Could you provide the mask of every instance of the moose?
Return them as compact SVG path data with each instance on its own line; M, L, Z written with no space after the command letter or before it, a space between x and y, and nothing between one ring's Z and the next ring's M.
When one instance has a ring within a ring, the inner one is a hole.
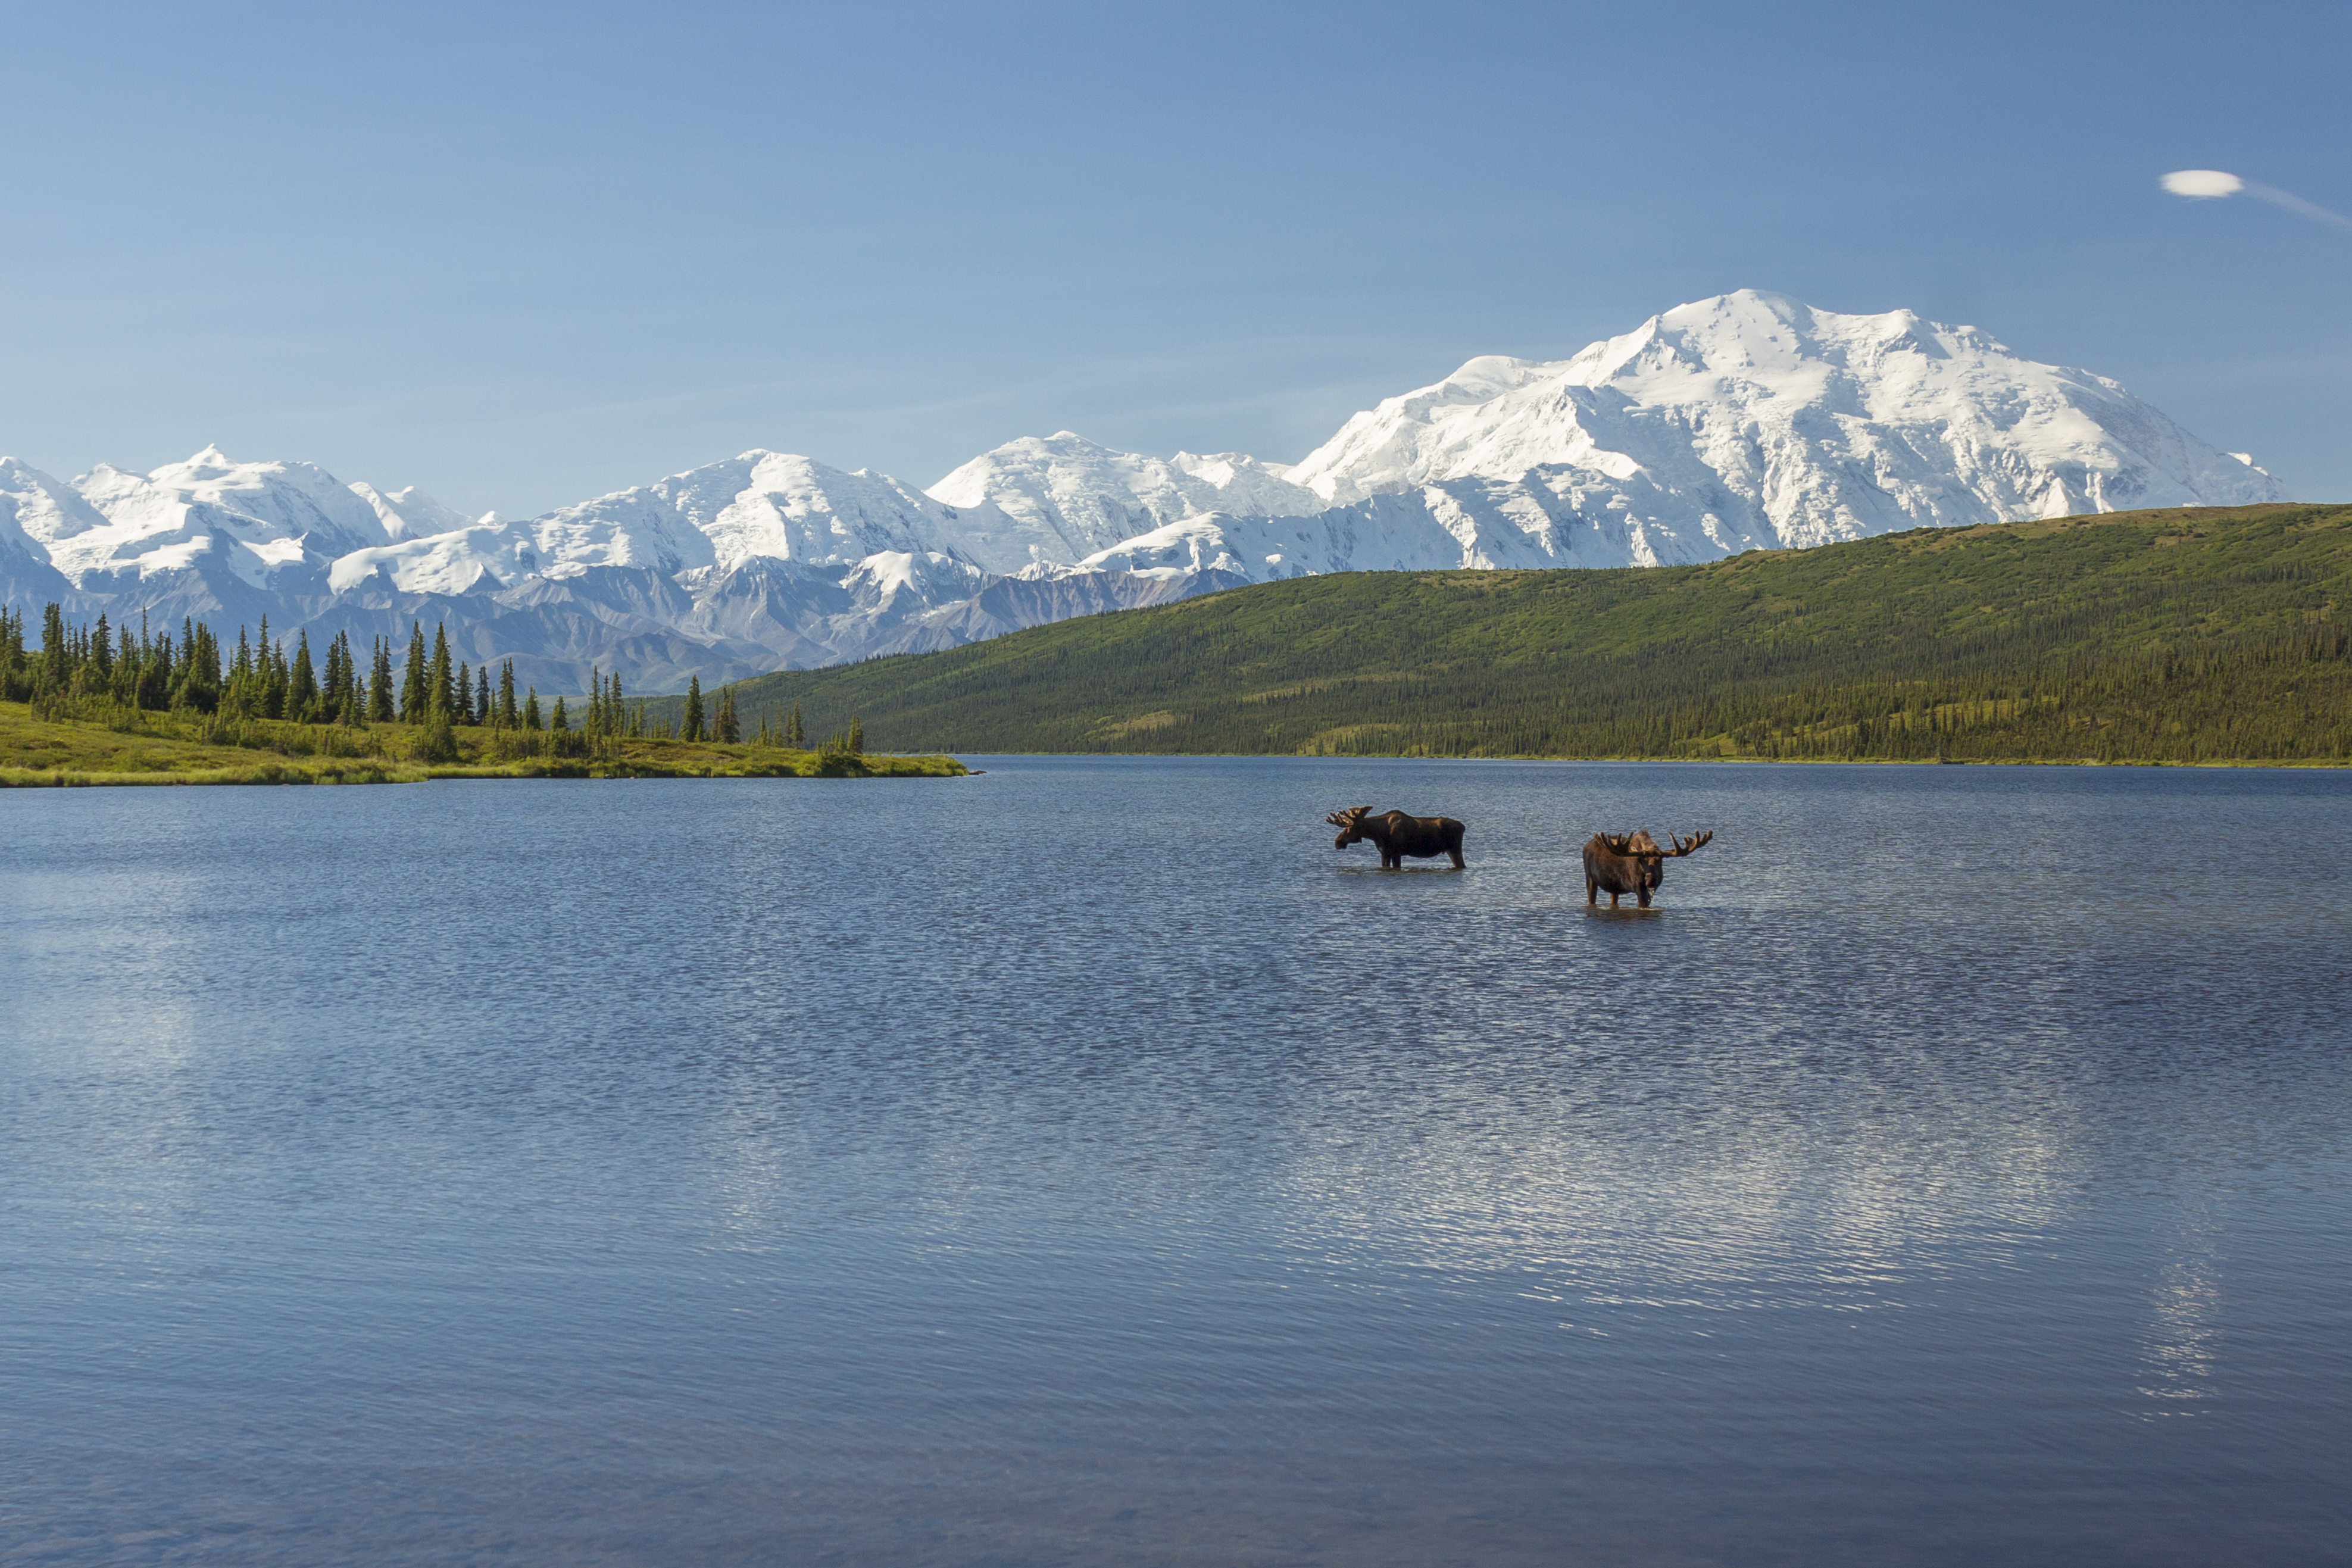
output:
M1597 906L1598 892L1606 889L1611 896L1611 908L1617 909L1622 894L1634 893L1640 908L1649 909L1654 894L1663 882L1664 859L1688 855L1711 841L1713 831L1700 833L1686 841L1671 834L1672 851L1662 849L1644 829L1627 835L1595 834L1583 847L1582 858L1589 905Z
M1335 848L1344 848L1369 837L1379 848L1382 869L1401 868L1402 858L1432 858L1441 855L1449 856L1454 868L1465 868L1462 848L1465 828L1463 822L1447 817L1414 817L1395 810L1371 816L1369 805L1360 805L1331 814L1326 820L1341 830L1334 841Z

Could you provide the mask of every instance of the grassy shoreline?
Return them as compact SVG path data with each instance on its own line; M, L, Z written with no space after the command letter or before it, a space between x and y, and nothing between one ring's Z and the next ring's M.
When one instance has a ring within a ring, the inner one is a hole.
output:
M35 717L29 704L0 702L0 788L192 784L403 784L463 779L571 778L584 779L753 777L807 778L954 777L969 772L956 758L940 755L853 755L780 747L657 740L606 740L593 755L500 754L544 744L543 739L460 727L456 761L420 761L418 726L381 724L360 730L252 721L236 728L240 744L206 740L203 715L127 712L110 723Z

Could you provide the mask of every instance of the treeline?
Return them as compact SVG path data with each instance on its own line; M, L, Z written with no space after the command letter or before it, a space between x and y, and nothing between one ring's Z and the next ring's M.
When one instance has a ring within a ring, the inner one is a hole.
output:
M2342 762L2352 750L2352 508L2275 507L2142 513L1905 534L1685 568L1492 573L1372 573L1294 580L1031 629L963 648L751 679L737 688L747 714L803 708L815 723L862 711L880 747L916 750L1495 756Z
M454 658L445 626L437 624L429 645L416 621L395 675L391 641L376 637L362 660L346 634L337 634L316 659L304 629L292 641L272 637L265 616L256 634L240 626L234 655L227 655L207 624L184 616L178 636L152 631L143 615L138 629L113 626L103 614L91 624L71 624L54 602L45 608L37 648L27 649L25 614L0 607L0 700L28 701L40 716L107 718L109 710L205 715L226 723L252 720L359 730L394 723L452 731L462 726L545 737L551 755L593 755L605 740L669 740L739 743L745 738L732 688L722 688L708 712L698 678L693 680L677 716L652 716L645 700L626 697L620 676L593 669L585 710L575 715L561 693L544 706L533 685L518 691L512 660L476 668ZM764 744L800 748L804 741L798 710L773 727L763 714L755 739ZM826 749L850 754L862 752L862 731L856 724ZM441 751L427 738L425 755Z
M233 657L205 623L184 617L179 637L152 632L143 615L138 630L112 626L102 613L93 624L70 624L54 602L45 608L38 649L27 650L24 614L0 608L0 698L45 707L90 698L136 710L173 711L355 728L375 723L448 723L524 731L567 731L572 726L563 697L544 715L534 687L518 696L511 659L501 663L494 688L490 668L454 662L445 626L437 625L428 651L420 622L415 622L399 678L394 678L391 643L377 637L363 668L346 633L329 641L322 659L315 659L305 630L298 633L290 651L283 637L273 639L265 616L256 635L240 626ZM617 675L607 679L598 671L587 727L619 733L630 720ZM646 722L640 702L634 715L640 727Z

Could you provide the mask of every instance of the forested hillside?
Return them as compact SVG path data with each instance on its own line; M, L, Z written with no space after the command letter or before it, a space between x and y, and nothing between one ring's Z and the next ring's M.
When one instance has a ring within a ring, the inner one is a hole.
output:
M732 689L744 724L783 724L796 706L811 735L862 721L869 747L907 750L1678 757L1717 756L2194 761L2352 759L2352 507L2272 506L2137 512L1905 533L1797 552L1761 552L1686 569L1341 574L1242 588L1169 605L1067 621L944 652L756 678Z

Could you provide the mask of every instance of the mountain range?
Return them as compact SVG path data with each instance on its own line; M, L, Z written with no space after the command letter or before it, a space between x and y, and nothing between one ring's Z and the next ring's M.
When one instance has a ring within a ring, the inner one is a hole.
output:
M446 623L459 656L478 664L508 658L541 690L581 691L593 665L650 691L971 642L1020 627L1256 582L1345 571L1680 564L1912 529L2179 505L2235 505L2290 499L2248 455L2219 452L2105 377L2025 360L1975 328L1936 324L1907 311L1847 316L1745 289L1679 307L1559 362L1477 357L1444 379L1360 413L1296 466L1233 454L1146 457L1107 448L1067 431L1005 443L921 490L889 476L760 449L522 521L461 514L417 490L343 482L308 462L238 462L214 447L142 476L103 465L68 482L0 458L0 596L27 610L54 599L77 615L253 623L404 644L412 619Z

